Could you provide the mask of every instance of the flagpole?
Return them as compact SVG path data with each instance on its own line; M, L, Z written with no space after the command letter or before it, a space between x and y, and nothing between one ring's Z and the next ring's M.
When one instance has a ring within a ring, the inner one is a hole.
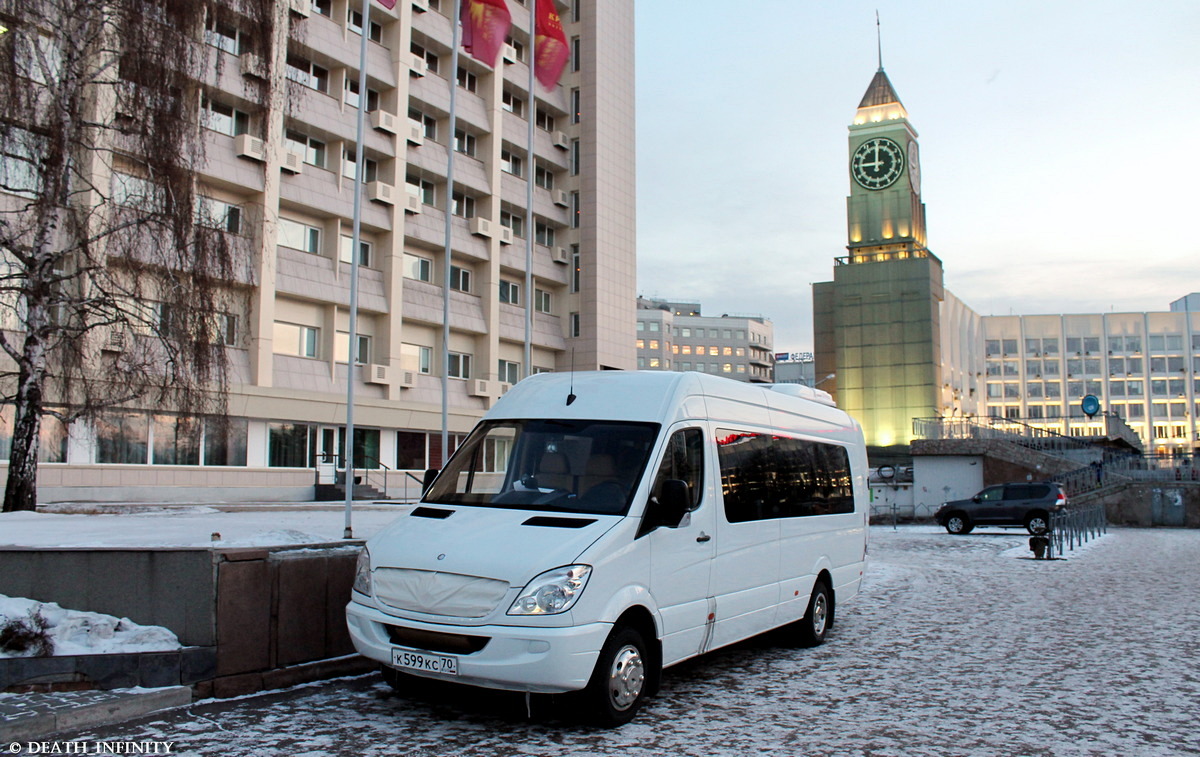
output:
M454 171L455 158L457 81L460 39L461 0L454 0L451 21L453 30L451 62L449 75L450 93L447 151L447 181L445 215L444 241L443 314L441 433L441 465L443 466L450 453L448 423L450 312L451 266Z
M346 430L344 444L348 450L342 450L346 461L345 486L345 518L344 539L352 539L352 507L354 484L354 429L355 367L357 360L357 341L358 287L361 239L361 209L363 180L365 176L364 143L364 129L367 98L367 84L366 68L368 44L370 0L363 0L360 30L360 44L356 138L356 166L354 179L349 320L349 341L347 353L347 373ZM334 326L336 342L336 322Z
M523 376L528 377L532 372L532 330L534 289L533 288L533 253L535 236L534 205L534 182L536 174L536 162L534 145L536 112L535 67L537 55L536 34L537 0L530 0L529 8L530 12L529 41L528 49L529 69L528 83L529 105L527 131L529 172L526 178L527 187L526 200L526 225L525 288L526 292L523 367Z

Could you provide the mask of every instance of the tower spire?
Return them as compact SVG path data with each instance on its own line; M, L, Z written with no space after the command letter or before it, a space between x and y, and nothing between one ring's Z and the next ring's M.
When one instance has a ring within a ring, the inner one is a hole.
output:
M881 33L881 27L879 13L876 9L877 33L877 45L878 67L878 71L883 71L882 58Z

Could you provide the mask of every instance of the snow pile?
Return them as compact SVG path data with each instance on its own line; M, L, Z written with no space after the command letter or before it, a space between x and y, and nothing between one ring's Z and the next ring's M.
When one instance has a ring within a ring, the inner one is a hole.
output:
M58 656L166 651L180 649L181 645L174 633L160 626L142 626L126 618L118 618L104 614L64 609L56 603L0 595L0 628L15 620L28 620L39 614L46 622L45 632L53 644L53 654ZM10 652L0 648L0 657L13 657L30 656L31 652Z

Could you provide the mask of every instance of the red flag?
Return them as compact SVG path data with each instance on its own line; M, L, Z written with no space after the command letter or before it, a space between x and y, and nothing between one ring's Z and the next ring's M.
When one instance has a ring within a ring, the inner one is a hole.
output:
M389 10L393 10L396 4L396 0L378 0L379 3Z
M490 66L495 67L500 50L504 44L511 25L511 17L505 0L462 0L461 17L464 49L474 57Z
M547 89L552 89L556 86L569 57L569 49L561 21L554 4L553 0L540 0L537 5L535 60L535 74L539 82Z

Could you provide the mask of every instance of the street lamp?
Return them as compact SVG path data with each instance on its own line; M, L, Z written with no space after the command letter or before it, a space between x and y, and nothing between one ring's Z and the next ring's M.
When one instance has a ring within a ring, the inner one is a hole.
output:
M836 373L831 373L826 376L820 380L814 383L813 388L817 388L823 383L831 379L835 378Z

